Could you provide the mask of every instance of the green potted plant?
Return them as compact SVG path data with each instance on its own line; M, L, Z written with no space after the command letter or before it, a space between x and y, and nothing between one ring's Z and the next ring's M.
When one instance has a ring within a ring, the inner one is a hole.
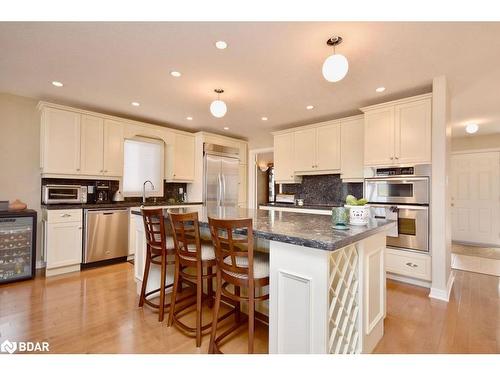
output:
M367 204L367 200L364 198L357 199L357 198L349 194L346 198L346 202L345 207L349 208L349 223L352 225L360 225L360 226L368 224L369 220L369 207Z

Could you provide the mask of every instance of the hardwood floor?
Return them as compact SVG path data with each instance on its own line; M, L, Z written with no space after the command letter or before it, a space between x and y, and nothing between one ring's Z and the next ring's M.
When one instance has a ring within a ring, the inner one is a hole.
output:
M158 322L156 312L146 307L142 309L137 307L138 300L132 265L125 263L47 279L39 277L34 280L0 287L0 342L8 338L13 341L49 341L51 353L207 353L209 337L205 335L200 349L195 348L195 340L182 334L177 329ZM375 350L376 353L500 353L500 278L486 275L457 271L451 299L448 304L428 298L428 289L408 285L388 280L387 318L385 322L385 335ZM240 331L220 349L229 353L245 353L247 348L246 331ZM256 353L266 353L268 349L267 325L256 323L255 349ZM208 307L204 313L204 319L211 319ZM193 319L195 314L188 314L185 319Z

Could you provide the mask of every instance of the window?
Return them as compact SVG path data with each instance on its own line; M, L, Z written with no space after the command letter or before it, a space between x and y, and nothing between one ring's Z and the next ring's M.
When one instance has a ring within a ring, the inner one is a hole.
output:
M141 196L144 182L150 180L154 186L153 191L149 184L146 186L147 196L163 196L164 153L164 143L160 140L145 138L135 138L124 140L124 162L123 185L123 194L130 197Z

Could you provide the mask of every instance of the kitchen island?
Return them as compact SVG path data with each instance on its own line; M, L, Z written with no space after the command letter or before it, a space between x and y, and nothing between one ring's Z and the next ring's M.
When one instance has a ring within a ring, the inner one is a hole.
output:
M370 353L383 335L385 311L385 283L384 256L386 232L395 224L391 221L373 221L365 226L353 226L344 231L331 229L331 217L304 213L281 212L224 207L178 208L184 212L198 210L202 237L209 240L208 216L228 219L252 217L256 249L270 253L269 320L269 353ZM136 278L140 273L141 265L136 253ZM158 286L152 285L147 288L152 290ZM132 212L140 215L140 211Z

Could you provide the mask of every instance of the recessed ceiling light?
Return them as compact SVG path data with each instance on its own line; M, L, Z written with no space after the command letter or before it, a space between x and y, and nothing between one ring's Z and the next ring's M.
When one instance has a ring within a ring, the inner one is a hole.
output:
M307 105L306 108L308 110L310 110L314 108L314 106L312 105Z
M383 92L385 91L385 87L377 87L375 91L379 93Z
M216 48L223 50L221 49L226 49L228 45L227 44L225 41L220 40L215 43Z
M131 101L131 105L136 107L140 106L140 103L138 102L134 102L136 101L132 102Z
M182 74L180 72L176 71L172 71L170 72L171 76L176 77L176 78L181 76Z
M52 81L52 85L56 86L57 87L63 87L63 83L58 81Z
M229 130L229 127L225 127L222 129L226 130Z
M466 125L466 129L465 129L467 133L472 134L476 133L478 131L479 127L478 125L474 123L471 123Z
M185 118L187 119L185 120L189 120L189 121L193 120L193 117L189 116Z
M268 117L262 117L261 120L263 121L267 121L268 119Z

